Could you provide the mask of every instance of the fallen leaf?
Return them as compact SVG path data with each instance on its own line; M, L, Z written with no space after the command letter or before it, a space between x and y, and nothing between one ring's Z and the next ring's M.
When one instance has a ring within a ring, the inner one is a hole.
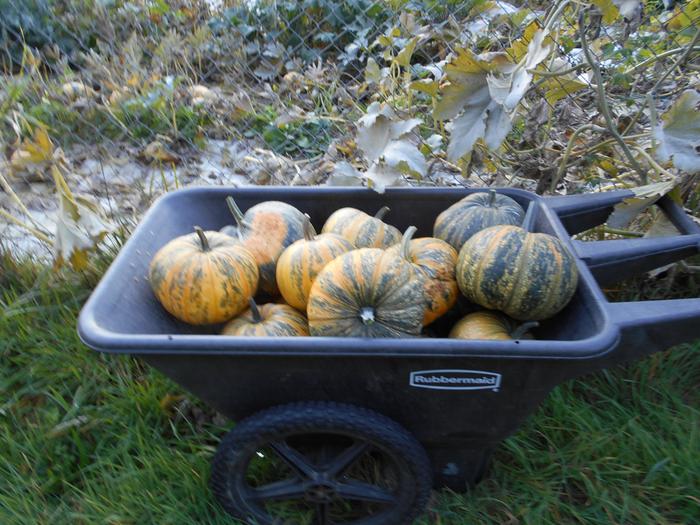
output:
M189 88L189 93L192 99L192 103L195 105L199 105L210 104L214 102L216 98L216 94L212 90L205 86L201 85L194 85Z
M167 147L160 140L155 140L147 145L144 149L141 154L144 159L148 161L153 161L166 162L170 163L179 161L179 157L167 149Z
M89 198L81 196L68 196L60 188L58 192L59 202L59 211L56 224L56 232L54 244L54 251L57 263L59 265L68 260L75 271L83 269L87 266L87 251L93 249L109 230L106 222L102 219L99 209Z
M96 93L91 87L87 86L82 82L78 81L70 81L72 82L67 82L62 85L61 89L65 97L72 101L73 101L81 97L92 97L96 95Z

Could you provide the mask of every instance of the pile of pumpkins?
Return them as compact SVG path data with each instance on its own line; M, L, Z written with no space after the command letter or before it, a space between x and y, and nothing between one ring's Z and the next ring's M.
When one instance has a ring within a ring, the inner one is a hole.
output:
M243 213L230 196L226 201L236 223L219 231L203 231L197 226L194 233L173 239L156 253L150 264L149 279L155 295L166 310L182 322L198 325L223 325L222 335L250 336L414 337L456 305L460 293L484 310L469 314L453 325L448 337L467 339L516 339L527 336L526 330L563 309L576 291L578 275L575 259L557 237L520 227L532 221L533 202L527 215L516 201L494 191L472 193L443 211L435 220L433 237L413 238L417 228L411 226L403 233L382 220L389 210L385 206L374 217L354 208L343 208L333 212L317 235L309 217L291 205L277 201L261 202ZM281 299L258 306L253 298L256 294Z

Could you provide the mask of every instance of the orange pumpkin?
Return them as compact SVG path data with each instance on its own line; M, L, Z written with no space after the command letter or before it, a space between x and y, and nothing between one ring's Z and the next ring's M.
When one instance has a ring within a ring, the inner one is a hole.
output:
M220 231L240 241L242 245L252 253L259 266L260 276L259 290L272 296L279 294L275 278L277 260L286 247L303 237L304 214L291 205L277 201L266 201L253 206L243 213L230 195L226 200L237 226L226 226Z
M425 279L424 290L426 305L426 309L422 325L428 325L448 311L456 303L459 293L455 275L455 267L457 260L457 251L445 241L431 237L412 239L417 228L410 226L404 234L401 243L386 250L393 254L401 256L413 265L416 272L422 275Z
M390 209L384 205L373 217L359 210L352 208L342 208L334 212L327 220L322 229L322 233L335 233L347 239L357 248L378 248L385 249L399 242L401 238L401 232L396 228L383 222L382 219Z
M410 337L419 335L425 310L423 291L423 278L415 272L411 264L400 257L379 249L363 248L343 254L327 264L317 276L311 288L307 310L311 335L317 336L376 337Z
M304 315L288 305L284 304L269 303L258 307L254 300L250 299L248 309L227 323L222 330L222 335L264 337L305 336L309 335L308 323Z
M156 296L165 309L177 318L187 323L198 325L220 323L228 320L243 310L257 288L259 275L257 265L252 254L233 239L219 232L203 232L200 227L195 227L195 233L179 237L169 242L156 253L149 266L149 281Z
M315 278L325 265L340 255L355 248L346 238L330 233L317 235L308 217L307 216L304 225L304 239L295 242L284 251L277 262L276 278L279 289L283 297L288 304L300 310L305 312L307 307L309 291Z
M493 340L510 340L526 338L532 338L527 332L530 328L538 326L538 322L530 322L519 324L497 312L491 311L482 311L469 314L462 318L454 325L449 334L449 338L468 339Z

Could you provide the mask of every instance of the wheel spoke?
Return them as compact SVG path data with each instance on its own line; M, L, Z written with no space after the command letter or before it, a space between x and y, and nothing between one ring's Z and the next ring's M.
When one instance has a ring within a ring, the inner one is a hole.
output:
M270 446L282 460L283 460L296 472L307 478L314 479L317 475L317 469L299 452L291 447L285 442L281 440L279 441L271 442Z
M316 525L334 525L330 518L330 505L327 503L320 503L315 506L316 521Z
M356 480L348 480L336 485L337 494L341 497L346 499L366 501L378 503L392 504L396 503L396 499L394 495L388 491L378 486Z
M303 485L298 479L292 478L264 485L260 487L251 488L249 497L258 500L284 500L302 498L304 495L305 489Z
M346 470L368 450L369 444L364 441L357 441L347 448L331 461L326 468L325 471L331 478L337 476Z

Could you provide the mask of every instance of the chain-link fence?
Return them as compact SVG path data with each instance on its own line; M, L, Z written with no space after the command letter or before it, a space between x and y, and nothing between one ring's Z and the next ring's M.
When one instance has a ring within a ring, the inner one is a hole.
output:
M135 218L158 193L189 184L367 184L379 189L384 185L514 185L543 193L589 191L612 185L638 185L679 175L689 207L697 207L697 124L671 117L696 112L700 46L698 27L700 1L679 2L611 0L539 2L428 0L239 0L220 1L174 0L0 0L0 139L4 147L1 201L4 240L16 239L28 250L27 231L51 239L61 210L55 192L91 195L113 221ZM36 130L45 130L51 147L50 158L35 151L42 141Z

